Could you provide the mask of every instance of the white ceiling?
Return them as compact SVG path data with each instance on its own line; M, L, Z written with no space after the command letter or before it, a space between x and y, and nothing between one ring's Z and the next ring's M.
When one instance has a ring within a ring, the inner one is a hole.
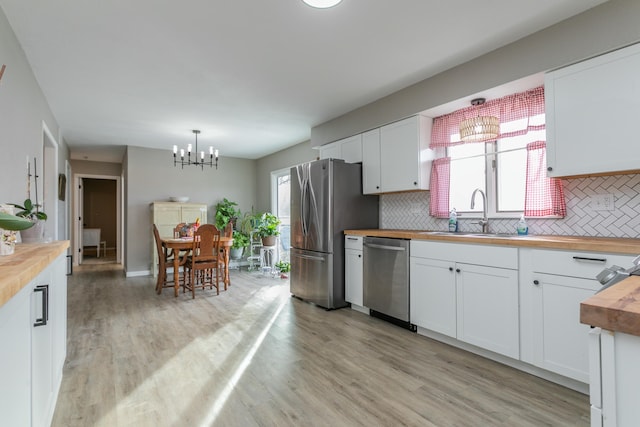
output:
M323 10L307 6L300 0L187 0L166 2L155 0L0 0L0 4L19 40L75 158L97 159L106 147L138 146L170 150L193 142L192 129L201 129L200 144L218 148L222 156L255 159L309 139L312 127L595 6L604 0L344 0L339 6ZM115 162L123 151L116 151Z

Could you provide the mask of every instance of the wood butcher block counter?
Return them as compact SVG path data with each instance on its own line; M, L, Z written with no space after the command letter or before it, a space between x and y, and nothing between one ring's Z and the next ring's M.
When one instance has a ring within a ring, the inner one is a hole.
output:
M69 247L69 241L64 241L56 241L48 243L18 244L16 245L14 254L6 256L0 256L0 308L15 295Z
M640 276L632 276L610 287L582 302L580 308L580 319L581 323L615 332L621 332L636 336L640 336Z
M364 229L358 230L345 230L343 234L362 236L385 237L393 238L457 242L498 245L518 247L528 247L544 249L562 249L601 252L635 255L640 254L640 239L569 236L549 235L530 235L522 236L514 235L470 233L454 233L419 230Z

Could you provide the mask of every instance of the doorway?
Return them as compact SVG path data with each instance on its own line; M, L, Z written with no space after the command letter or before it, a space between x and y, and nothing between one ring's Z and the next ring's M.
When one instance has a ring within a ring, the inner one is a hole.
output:
M280 235L277 258L281 261L289 262L290 240L290 200L291 196L290 187L290 169L288 168L272 172L271 177L271 201L272 205L271 210L280 220Z
M75 265L94 265L121 264L122 257L121 250L121 217L121 177L77 174L74 179L74 212L74 251L77 255Z

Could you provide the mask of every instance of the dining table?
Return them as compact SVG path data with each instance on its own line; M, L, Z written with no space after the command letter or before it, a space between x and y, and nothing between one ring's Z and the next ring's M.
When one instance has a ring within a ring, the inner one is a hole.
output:
M179 280L179 267L185 265L187 257L193 246L193 237L161 237L161 244L167 251L173 248L173 255L174 289L176 298L178 296L180 283ZM225 289L226 290L230 284L229 275L229 250L233 243L233 237L220 236L220 241L219 243L224 260L224 266L223 281ZM184 252L184 256L179 256L180 252ZM161 293L161 288L159 290Z

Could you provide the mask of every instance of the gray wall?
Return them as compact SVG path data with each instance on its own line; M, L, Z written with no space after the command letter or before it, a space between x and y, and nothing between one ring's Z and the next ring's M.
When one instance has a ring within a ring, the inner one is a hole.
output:
M30 157L33 174L33 158L37 159L39 179L38 184L39 200L42 204L44 193L55 194L56 205L45 207L45 212L50 216L44 229L47 235L52 236L57 227L59 239L64 239L64 213L68 202L57 202L58 182L57 173L65 173L65 162L68 158L68 150L64 141L60 138L58 125L38 84L31 68L2 10L0 8L0 67L5 63L6 69L0 83L0 144L2 151L0 158L0 169L3 177L0 186L0 203L22 203L27 195L27 176L26 157ZM43 121L58 144L58 154L57 171L51 171L49 179L44 182L43 133ZM35 186L32 180L31 197L35 202ZM56 217L56 207L59 212Z
M478 92L499 86L518 79L555 68L639 41L640 37L640 0L611 0L610 1L534 34L432 77L337 118L314 127L311 132L311 145L317 146L359 133Z
M261 211L271 210L271 197L270 176L271 172L290 167L302 163L316 159L319 153L318 150L311 149L309 141L306 141L262 158L258 160L256 169L257 175L256 187L257 193L257 201L256 210Z
M188 196L191 202L208 204L208 222L214 222L215 205L224 198L237 202L242 211L250 211L256 204L256 195L255 184L257 180L255 160L221 157L218 169L206 167L202 170L193 166L174 167L171 151L128 146L123 165L126 183L125 198L125 239L126 243L125 268L128 275L149 271L151 266L152 241L150 203L156 201L167 201L170 196Z
M71 160L70 162L73 174L78 174L97 175L119 177L121 176L122 169L122 165L118 163L89 161L81 160Z

